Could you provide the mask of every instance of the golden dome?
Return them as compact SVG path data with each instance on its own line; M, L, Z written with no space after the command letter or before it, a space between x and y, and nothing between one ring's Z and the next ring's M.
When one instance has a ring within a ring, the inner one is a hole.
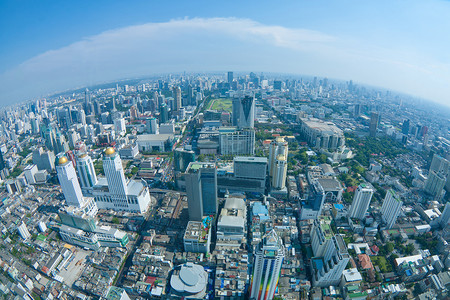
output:
M63 156L59 158L58 163L60 165L62 165L68 162L68 161L67 157Z
M111 147L109 147L105 150L105 154L108 155L113 155L115 153L115 149Z

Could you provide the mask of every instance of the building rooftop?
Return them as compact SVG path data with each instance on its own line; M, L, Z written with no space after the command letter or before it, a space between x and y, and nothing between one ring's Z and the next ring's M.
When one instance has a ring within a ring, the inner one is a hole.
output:
M176 292L189 295L205 292L208 278L208 275L202 266L188 262L187 261L179 270L175 270L171 277L170 284L171 286Z
M263 163L267 163L267 161L268 161L266 157L246 157L236 156L238 157L234 157L234 161L237 162L246 162Z
M165 141L174 137L174 135L172 134L144 134L142 135L137 135L137 142L160 141Z

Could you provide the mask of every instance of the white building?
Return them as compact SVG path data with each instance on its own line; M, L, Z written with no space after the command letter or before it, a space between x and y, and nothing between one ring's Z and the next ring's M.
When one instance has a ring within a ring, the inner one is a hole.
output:
M342 130L337 127L334 123L325 121L319 119L311 118L300 118L300 132L312 147L319 149L330 149L334 150L344 145L345 143L345 138Z
M397 219L397 218L401 211L402 205L403 203L395 192L391 189L387 191L385 198L382 205L381 212L383 222L386 223L386 227L387 229L391 229L394 225Z
M266 235L256 249L254 256L254 266L250 289L250 298L258 300L272 300L276 291L281 269L285 255L285 249L280 238L278 236L274 230L272 230Z
M38 171L38 169L36 165L34 164L30 165L27 165L24 170L24 175L26 179L28 184L35 184L36 182L35 175Z
M222 208L220 215L218 219L217 228L217 239L216 246L235 247L240 247L241 243L245 243L246 232L246 220L247 216L246 205L244 200L240 198L228 198L225 203L224 208Z
M359 185L355 192L352 204L349 213L349 217L352 218L356 218L362 220L364 217L369 207L371 199L373 195L374 191L372 187L369 185L364 183L360 185Z
M272 187L276 189L284 189L286 184L287 166L287 157L283 155L278 155L275 159L272 178Z
M117 135L121 136L125 135L126 131L126 126L125 119L123 118L119 118L114 120L114 129Z
M283 137L279 137L278 138L270 143L269 148L269 176L273 176L273 172L275 164L276 157L279 155L284 155L282 156L288 157L288 144Z
M81 184L82 188L91 188L96 185L98 180L97 179L93 162L90 156L86 154L82 154L76 158L77 164L77 169L79 177L81 181Z
M28 230L26 224L22 222L22 224L17 228L20 236L25 240L26 240L31 237L31 235Z
M108 190L110 194L114 195L118 195L122 196L127 195L128 190L127 189L127 184L123 170L122 161L119 156L116 152L114 148L110 147L104 151L103 160L103 167L107 181L108 185Z
M58 177L67 205L71 205L76 207L80 207L84 205L84 201L82 192L80 187L75 169L71 161L70 161L64 156L59 158L57 167L56 168Z

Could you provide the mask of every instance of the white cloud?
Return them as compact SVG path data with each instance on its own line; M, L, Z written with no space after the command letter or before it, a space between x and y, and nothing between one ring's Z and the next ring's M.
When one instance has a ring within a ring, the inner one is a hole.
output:
M438 99L449 92L448 84L444 86L449 80L448 66L420 55L403 57L401 53L393 49L362 46L361 41L345 39L317 31L266 25L247 19L228 18L190 19L185 18L162 23L151 23L112 30L87 38L62 48L45 52L0 75L0 104L5 105L18 100L25 100L30 97L39 97L51 92L129 77L148 75L156 73L191 71L213 71L220 70L286 72L302 74L310 74L355 80ZM430 88L422 89L415 83L420 79ZM430 96L429 89L436 92Z

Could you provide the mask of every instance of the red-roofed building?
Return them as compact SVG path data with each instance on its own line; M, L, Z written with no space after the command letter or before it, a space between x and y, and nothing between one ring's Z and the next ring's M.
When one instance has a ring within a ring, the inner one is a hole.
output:
M370 257L366 254L359 254L358 257L359 263L361 268L365 270L369 269L373 269L373 264L371 262Z

